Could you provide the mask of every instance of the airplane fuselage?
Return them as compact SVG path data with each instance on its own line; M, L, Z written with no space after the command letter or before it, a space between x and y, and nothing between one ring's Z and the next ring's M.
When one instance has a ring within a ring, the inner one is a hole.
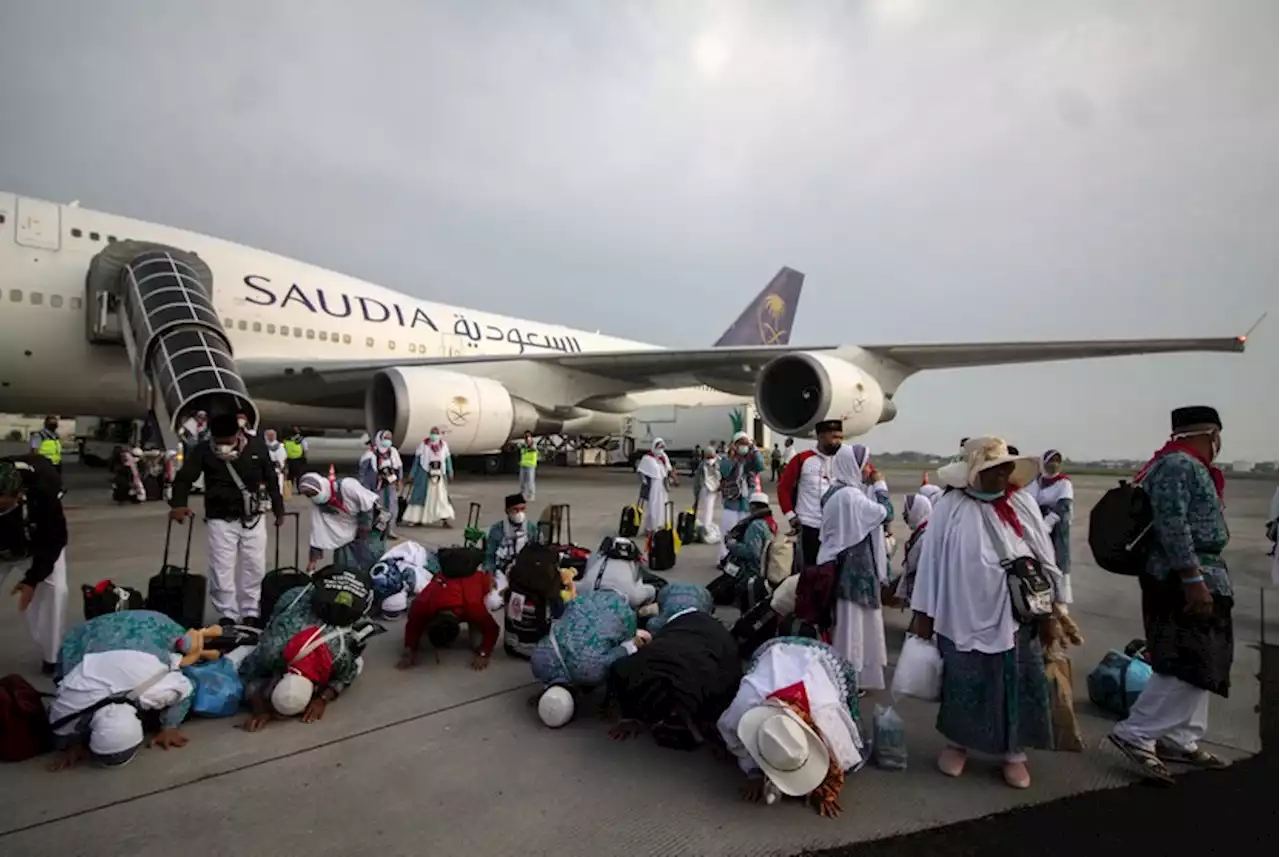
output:
M94 344L87 334L95 308L87 306L86 275L91 259L111 242L130 239L164 244L199 255L213 273L212 299L237 359L288 359L314 365L329 361L505 355L554 351L565 353L658 349L653 345L566 327L424 300L285 257L192 232L75 207L0 193L0 412L145 417L149 401L141 395L125 346ZM264 425L300 424L316 428L364 429L364 411L256 400ZM704 387L636 393L636 404L715 405L748 401ZM608 434L618 430L620 415L601 414L574 423L582 434Z

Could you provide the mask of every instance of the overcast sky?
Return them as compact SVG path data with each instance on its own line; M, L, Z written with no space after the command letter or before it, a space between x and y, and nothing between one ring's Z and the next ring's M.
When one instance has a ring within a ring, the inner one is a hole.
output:
M1146 455L1164 439L1171 406L1214 403L1226 421L1224 459L1277 457L1277 3L1258 0L1171 0L779 2L391 2L82 2L5 0L0 8L0 188L196 230L282 253L416 295L675 346L709 345L783 263L808 274L792 341L818 344L1234 335L1270 311L1246 355L1188 355L922 374L898 392L899 418L868 436L872 449L953 450L959 436L999 432L1028 451L1054 445L1071 456Z

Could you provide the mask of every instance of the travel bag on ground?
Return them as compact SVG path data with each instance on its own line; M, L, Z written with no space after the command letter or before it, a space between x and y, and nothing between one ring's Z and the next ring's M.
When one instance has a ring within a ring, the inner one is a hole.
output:
M194 691L192 699L191 714L200 717L217 718L233 716L239 711L244 694L244 687L234 662L224 657L209 661L200 662L183 668L182 672L193 683Z
M0 679L0 761L9 762L25 761L47 751L51 744L51 731L42 694L34 689L26 679L16 674L12 674Z
M618 535L628 538L636 536L640 531L640 526L643 516L643 508L635 503L624 507L621 511L618 528Z
M481 503L471 502L469 506L467 521L464 531L464 546L484 549L486 538L486 533L481 527Z
M782 617L773 609L769 600L765 599L756 603L752 609L742 615L731 628L731 633L739 648L739 655L744 660L750 659L759 646L776 636L781 623Z
M682 510L677 517L677 522L676 527L678 536L683 544L692 544L698 542L698 526L694 509Z
M105 579L94 585L82 584L83 606L84 617L86 621L111 612L142 609L144 605L144 597L139 590L114 584L111 580Z
M715 606L730 606L734 604L737 596L737 580L734 575L727 573L721 573L707 585L707 590L711 595Z
M1139 657L1132 657L1116 650L1110 650L1087 677L1088 694L1091 701L1102 710L1119 717L1127 717L1131 708L1153 674L1151 666Z
M175 522L170 518L167 527L163 563L160 572L149 580L145 604L146 608L164 614L186 629L205 627L204 619L207 590L207 579L203 575L191 573L189 569L191 547L195 524L192 518L187 526L187 537L182 567L171 565L169 556L172 528Z
M572 538L571 509L569 504L558 504L548 507L546 514L551 528L549 544L559 552L561 568L569 568L573 570L575 580L581 580L585 574L587 561L591 551L575 544Z
M264 576L261 589L260 606L260 618L264 624L272 616L274 609L283 593L297 586L303 586L310 582L310 576L299 567L300 557L300 517L298 512L288 512L285 517L292 517L295 524L295 553L292 565L282 565L280 554L281 528L276 529L275 561L273 569Z
M674 505L671 501L665 504L664 525L652 534L648 562L649 569L655 572L668 571L676 565L676 535L674 529Z

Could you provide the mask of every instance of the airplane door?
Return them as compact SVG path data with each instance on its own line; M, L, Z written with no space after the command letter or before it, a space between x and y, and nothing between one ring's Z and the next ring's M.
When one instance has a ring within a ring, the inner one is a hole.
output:
M60 250L60 207L55 203L38 200L18 198L16 208L15 242L20 245L32 248L55 251Z

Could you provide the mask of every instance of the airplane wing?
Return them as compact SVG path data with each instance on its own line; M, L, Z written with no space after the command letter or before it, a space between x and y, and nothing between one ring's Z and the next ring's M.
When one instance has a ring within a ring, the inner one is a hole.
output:
M526 368L541 374L551 368L575 374L592 396L701 385L739 395L751 395L759 370L776 357L800 352L827 353L857 361L860 352L883 364L888 364L900 378L925 370L1181 352L1243 352L1245 336L1215 338L1101 340L951 344L790 347L761 346L581 353L550 353L472 357L383 358L372 360L302 362L283 358L238 360L237 366L252 395L292 403L336 407L361 407L365 388L376 372L393 367L419 366L501 379L516 396L524 395L513 380Z

